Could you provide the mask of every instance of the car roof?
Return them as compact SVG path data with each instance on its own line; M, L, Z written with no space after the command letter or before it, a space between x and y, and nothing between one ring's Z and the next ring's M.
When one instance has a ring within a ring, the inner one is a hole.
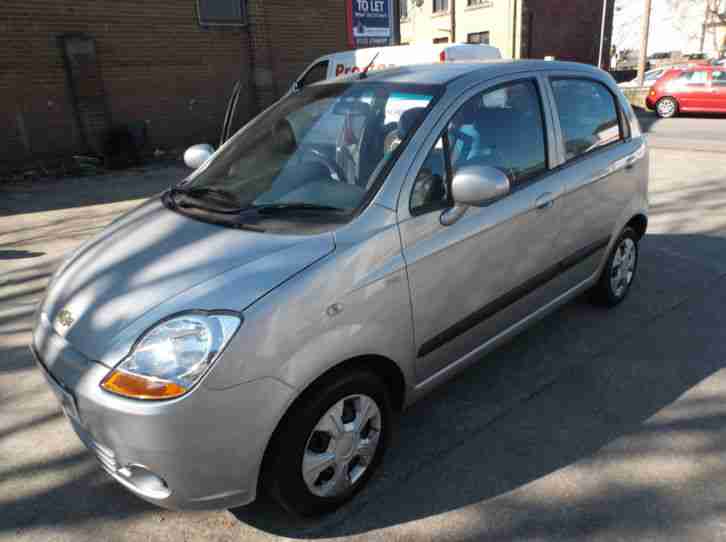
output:
M371 81L393 83L410 84L446 85L462 77L472 75L476 73L487 79L529 71L577 71L593 74L602 74L601 70L589 65L572 62L535 60L490 60L477 62L449 62L411 65L369 72L366 78L360 80L360 74L326 81L327 83L339 81Z

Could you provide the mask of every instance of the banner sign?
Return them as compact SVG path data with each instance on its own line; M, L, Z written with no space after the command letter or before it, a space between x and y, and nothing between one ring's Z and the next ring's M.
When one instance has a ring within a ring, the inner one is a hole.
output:
M354 48L365 47L384 46L391 45L393 36L392 27L393 22L392 15L392 0L346 0L347 6L347 25L349 45Z

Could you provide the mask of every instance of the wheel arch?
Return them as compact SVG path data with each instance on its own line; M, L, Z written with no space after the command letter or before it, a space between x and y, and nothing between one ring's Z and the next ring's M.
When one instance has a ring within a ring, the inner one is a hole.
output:
M271 460L278 445L280 431L292 411L300 404L316 393L318 389L337 379L340 375L357 370L370 372L379 377L386 386L391 394L392 406L396 413L400 413L406 403L407 388L404 373L396 362L382 355L363 355L347 359L326 370L302 390L298 395L288 406L269 439L264 452L257 482L257 495L264 491L264 486L269 475Z
M646 215L642 213L639 213L631 218L626 225L626 227L632 227L638 236L639 240L643 238L647 230L648 223L648 219Z

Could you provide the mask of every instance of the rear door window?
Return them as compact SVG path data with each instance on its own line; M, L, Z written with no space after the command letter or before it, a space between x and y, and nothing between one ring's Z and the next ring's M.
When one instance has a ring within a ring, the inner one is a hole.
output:
M708 80L708 72L702 70L696 71L686 72L681 75L679 81L689 86L693 86L697 87L706 85Z
M596 81L583 79L554 79L551 84L557 106L567 162L595 150L619 141L623 138L617 104L614 96L603 84Z
M726 88L726 71L712 71L712 86L717 87Z

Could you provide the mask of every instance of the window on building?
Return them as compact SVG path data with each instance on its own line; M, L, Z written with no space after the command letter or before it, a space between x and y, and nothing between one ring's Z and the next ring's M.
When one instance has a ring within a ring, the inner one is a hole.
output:
M204 26L242 26L246 24L246 17L245 4L244 0L197 0L197 11L200 24Z
M560 79L552 81L552 87L558 110L565 147L567 160L573 159L604 146L619 141L622 137L617 105L614 97L608 89L600 83L591 80L571 79Z
M399 0L399 9L400 13L399 14L401 19L405 19L408 18L408 0Z
M433 41L434 44L448 43L449 42L449 38L447 37L442 37L438 38L434 38Z
M448 0L433 0L433 13L448 11L449 7L449 3Z
M467 36L467 42L474 44L484 44L488 45L490 42L490 31L485 31L483 32L469 33Z
M491 7L492 5L492 0L467 0L467 6L471 7L474 6L482 6Z

